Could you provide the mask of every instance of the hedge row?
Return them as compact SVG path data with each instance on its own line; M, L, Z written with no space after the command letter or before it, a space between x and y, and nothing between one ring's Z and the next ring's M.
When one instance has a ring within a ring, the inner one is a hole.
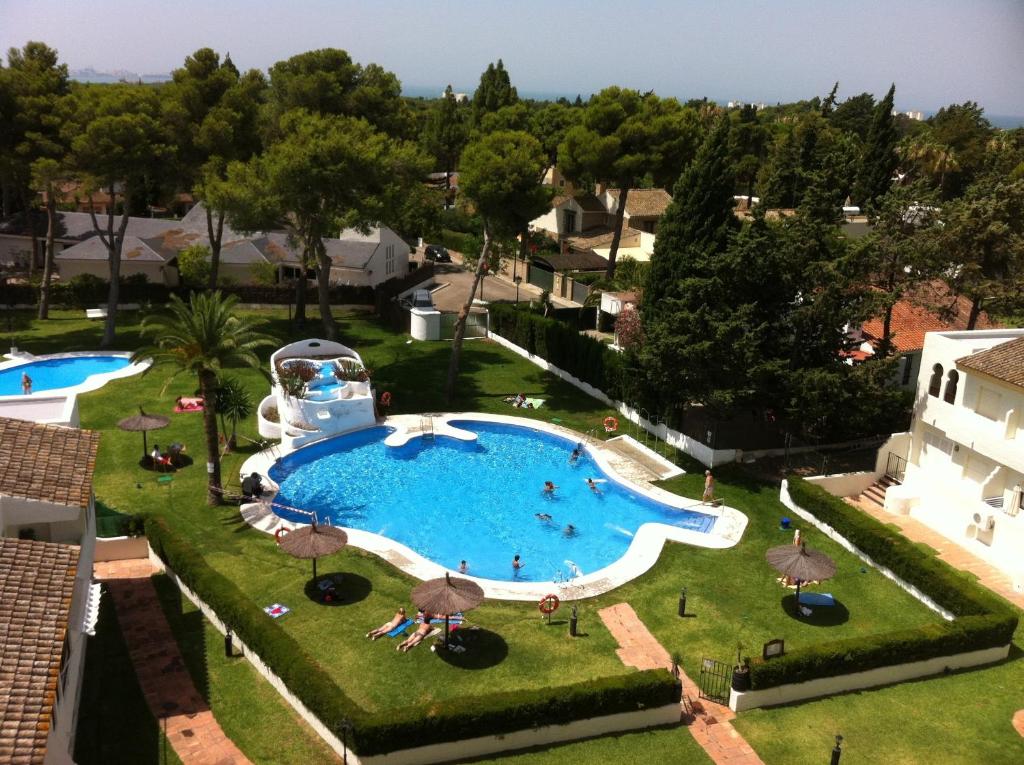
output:
M348 720L353 727L349 746L364 757L401 749L486 735L497 735L544 725L569 723L574 720L657 707L680 701L680 686L667 670L652 670L554 688L485 694L370 713L358 706L299 643L276 624L230 580L213 570L199 553L173 535L163 519L148 518L145 526L151 547L191 590L197 593L249 647L322 722L335 731L341 721Z
M621 355L594 338L580 333L564 323L509 304L492 304L489 308L491 330L519 346L602 391L611 398L617 398L621 385L622 365Z
M760 689L984 649L1004 646L1011 642L1019 620L1016 610L997 595L964 577L942 561L918 548L901 535L821 488L798 477L789 477L788 482L790 495L794 503L830 526L868 556L923 592L955 616L954 620L931 623L916 628L818 644L771 660L755 659L751 665L751 687Z
M105 280L89 275L82 275L63 282L55 282L51 285L50 300L52 306L82 309L105 305L108 297L109 283ZM183 287L173 288L136 277L122 278L119 296L119 303L160 304L166 303L172 293L186 299L191 288ZM289 285L229 285L218 287L223 293L236 295L242 303L286 305L295 301L295 289ZM331 303L338 304L372 305L374 301L374 290L365 286L336 285L331 287ZM39 287L27 284L12 284L4 287L0 303L34 305L39 300ZM316 300L315 287L307 291L307 299L312 305Z

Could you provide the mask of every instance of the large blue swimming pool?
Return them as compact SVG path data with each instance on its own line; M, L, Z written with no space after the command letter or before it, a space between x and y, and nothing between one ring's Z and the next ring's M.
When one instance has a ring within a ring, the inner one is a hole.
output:
M32 381L32 392L60 389L79 385L92 375L117 371L128 366L130 362L128 357L104 355L84 356L37 360L0 371L0 395L22 395L22 374L27 373Z
M471 575L500 580L552 581L576 571L589 574L621 558L641 524L653 522L708 532L716 520L708 514L672 509L608 479L586 454L570 466L571 441L529 428L488 422L452 421L455 426L479 434L475 443L440 436L430 442L416 437L403 447L387 447L383 442L390 430L378 427L316 443L284 457L269 472L281 488L276 502L311 511L337 525L374 532L395 540L454 571L465 558ZM526 565L516 577L510 564L516 553ZM552 497L542 495L544 482L550 480L558 486ZM595 494L586 484L586 477L597 478L602 494ZM277 508L280 516L302 522L302 516Z

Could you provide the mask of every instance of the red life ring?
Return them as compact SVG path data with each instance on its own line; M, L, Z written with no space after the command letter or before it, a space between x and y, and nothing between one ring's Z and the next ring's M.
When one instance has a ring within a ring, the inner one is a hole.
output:
M380 405L384 407L389 407L392 400L392 396L390 392L385 391L380 397Z
M618 427L618 421L614 416L610 416L605 418L603 422L604 428L606 432L613 432L617 431Z
M287 534L290 530L284 526L278 528L275 532L275 541L280 544L281 537Z
M542 599L539 604L539 610L544 614L550 614L557 610L560 604L560 601L557 595L549 594Z

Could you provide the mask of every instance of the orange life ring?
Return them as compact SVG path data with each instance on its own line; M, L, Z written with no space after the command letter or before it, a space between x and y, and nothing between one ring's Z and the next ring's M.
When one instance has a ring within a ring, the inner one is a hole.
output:
M386 391L380 395L380 405L384 407L390 406L392 399L391 393Z
M542 599L539 604L539 610L544 614L550 614L557 610L560 604L560 601L557 595L549 594Z
M275 532L275 541L280 544L281 537L289 533L289 529L283 526L278 528Z
M604 428L606 432L613 432L617 431L619 424L617 418L610 416L605 418L603 422Z

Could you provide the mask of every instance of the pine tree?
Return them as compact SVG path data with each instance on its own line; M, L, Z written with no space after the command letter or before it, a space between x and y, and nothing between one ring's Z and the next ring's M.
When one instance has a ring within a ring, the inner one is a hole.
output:
M899 137L892 114L895 88L894 83L883 99L876 105L866 141L860 169L854 189L854 198L864 207L870 206L890 189L892 176L898 166L897 146Z
M509 74L505 68L501 59L495 64L491 62L481 76L480 83L473 96L472 105L473 123L478 127L485 114L496 112L503 107L512 105L518 102L518 95L515 87L511 85Z

